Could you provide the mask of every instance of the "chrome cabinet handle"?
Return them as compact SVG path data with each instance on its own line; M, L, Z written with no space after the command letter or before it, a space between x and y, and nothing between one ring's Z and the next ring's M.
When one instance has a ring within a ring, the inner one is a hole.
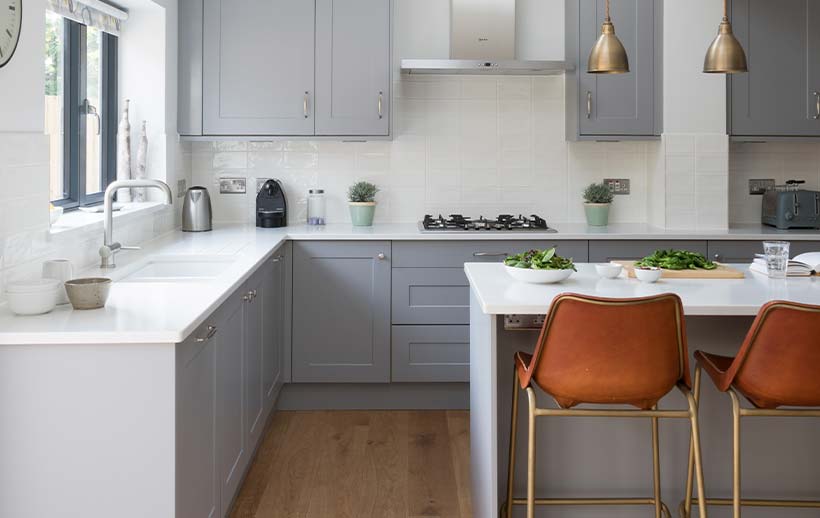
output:
M719 253L715 253L713 257L714 261L720 262L722 259L720 254Z
M816 100L816 113L813 118L816 120L820 120L820 92L814 90L813 95L815 96Z
M250 292L248 292L242 296L242 300L245 302L250 302L251 298Z
M283 254L278 256L274 257L270 260L274 263L277 263L283 260L284 258Z
M589 120L591 118L592 106L592 93L591 91L587 91L587 112L586 116Z
M379 260L383 260L387 257L386 256L384 253L379 253L377 256L377 257Z
M480 252L474 252L473 255L475 257L507 257L509 254L505 252L498 253Z
M380 91L378 97L378 115L379 119L382 119L383 117L382 102L383 104L383 93L384 92Z
M196 338L196 342L205 342L209 340L215 335L217 331L217 327L210 324L207 328L208 331L205 337L198 337Z
M252 300L256 298L258 293L256 289L252 289L250 293L251 297L251 301Z
M309 92L305 90L304 94L303 103L303 110L304 118L308 119L309 115Z

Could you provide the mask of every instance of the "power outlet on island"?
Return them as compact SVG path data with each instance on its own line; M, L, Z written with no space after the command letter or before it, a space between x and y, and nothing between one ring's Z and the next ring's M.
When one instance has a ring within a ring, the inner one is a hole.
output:
M630 179L608 179L604 179L604 184L608 186L614 195L630 195Z

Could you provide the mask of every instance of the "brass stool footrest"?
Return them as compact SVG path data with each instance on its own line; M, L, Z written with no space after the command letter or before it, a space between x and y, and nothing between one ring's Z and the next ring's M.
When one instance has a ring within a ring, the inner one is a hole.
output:
M779 500L757 499L740 499L741 506L756 507L773 507L796 508L820 508L820 500ZM705 500L707 505L724 506L732 506L734 501L730 498L708 498ZM680 504L681 516L684 516L683 511L685 500ZM693 498L691 502L693 506L697 506L697 499Z
M537 505L574 506L572 505L591 506L631 505L655 505L655 499L650 497L644 498L636 498L536 498L533 502ZM512 501L514 505L527 505L527 498L514 498ZM671 518L671 514L668 509L665 503L661 502L662 509L666 516ZM506 501L502 507L506 508Z

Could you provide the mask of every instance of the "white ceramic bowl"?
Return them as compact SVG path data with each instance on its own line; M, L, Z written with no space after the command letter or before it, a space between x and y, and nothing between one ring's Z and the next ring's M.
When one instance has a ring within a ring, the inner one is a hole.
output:
M505 265L505 269L509 275L517 280L529 283L542 284L555 283L560 282L568 278L574 271L573 269L557 270L539 270L513 267Z
M6 291L9 307L11 311L18 315L35 315L47 313L53 310L56 305L62 284L59 280L51 279L39 279L39 280L11 283L7 286Z
M622 272L623 266L619 264L615 263L602 263L600 264L596 264L595 266L597 274L601 277L611 279L615 278Z
M661 268L653 267L646 267L644 268L636 267L634 271L637 279L643 282L652 283L657 282L661 278L662 272Z

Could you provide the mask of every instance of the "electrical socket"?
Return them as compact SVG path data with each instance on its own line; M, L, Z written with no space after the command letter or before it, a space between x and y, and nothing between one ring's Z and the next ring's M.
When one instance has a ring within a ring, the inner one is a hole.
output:
M749 179L749 195L763 195L766 190L773 189L775 186L775 179Z
M615 179L607 178L602 182L608 186L614 195L630 195L630 179Z
M235 177L233 178L219 178L219 184L220 194L246 194L246 178L242 177Z
M186 179L179 179L177 183L177 197L180 198L184 196L187 189L187 183Z

